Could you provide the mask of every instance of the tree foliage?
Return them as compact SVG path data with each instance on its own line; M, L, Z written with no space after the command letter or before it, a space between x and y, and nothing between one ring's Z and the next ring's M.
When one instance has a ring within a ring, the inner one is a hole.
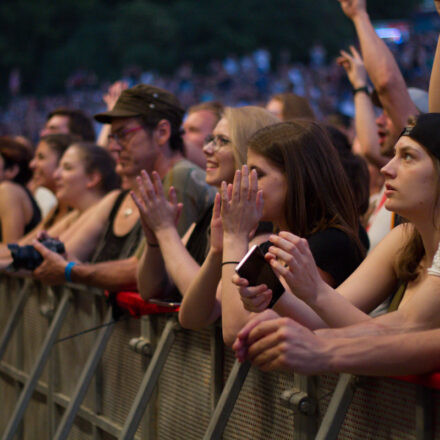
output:
M333 53L354 37L352 26L342 13L337 0L244 0L236 1L214 0L207 2L196 0L61 0L55 2L48 0L3 0L0 4L0 78L6 86L10 70L18 66L22 74L25 92L48 92L63 89L66 77L78 68L86 68L96 73L100 79L116 79L126 65L137 64L143 69L153 69L162 72L171 72L186 59L192 61L197 69L202 70L210 59L220 59L231 53L244 54L264 45L275 54L286 48L290 50L293 59L304 60L313 42L320 41ZM385 2L381 0L368 0L370 15L374 18L406 18L418 0L400 0L396 2Z

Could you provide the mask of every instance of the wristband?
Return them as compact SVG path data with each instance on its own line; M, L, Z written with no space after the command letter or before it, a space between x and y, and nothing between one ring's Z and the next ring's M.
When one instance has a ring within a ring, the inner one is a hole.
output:
M78 263L74 262L68 262L68 263L65 268L64 275L65 273L65 278L67 282L72 282L71 275L72 268Z
M224 261L226 262L222 262L221 265L222 266L230 264L235 264L235 265L239 264L239 261Z
M353 95L355 95L360 92L363 92L367 94L368 96L369 94L369 90L367 86L361 86L363 87L359 87L352 90Z

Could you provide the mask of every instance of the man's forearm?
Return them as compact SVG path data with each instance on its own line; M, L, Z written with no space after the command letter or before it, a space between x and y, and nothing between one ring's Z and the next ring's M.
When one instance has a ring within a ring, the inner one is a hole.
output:
M71 273L72 282L84 284L110 290L118 290L128 288L136 289L136 274L138 262L136 257L132 257L122 260L116 260L94 264L78 264L73 267Z
M363 375L384 376L428 373L440 369L440 329L421 332L405 333L344 339L328 339L327 344L327 352L330 353L322 372L343 372Z

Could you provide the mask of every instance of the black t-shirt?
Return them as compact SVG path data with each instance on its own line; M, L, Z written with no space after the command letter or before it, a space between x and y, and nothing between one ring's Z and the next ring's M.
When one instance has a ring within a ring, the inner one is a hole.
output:
M341 284L359 265L363 258L355 243L350 238L346 233L339 229L335 228L329 228L329 229L317 232L307 239L313 257L318 268L332 276L337 286ZM266 242L260 245L264 253L266 252L272 243Z

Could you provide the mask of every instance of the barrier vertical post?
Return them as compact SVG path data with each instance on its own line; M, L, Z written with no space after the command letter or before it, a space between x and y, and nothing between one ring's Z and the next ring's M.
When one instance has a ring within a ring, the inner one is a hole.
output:
M223 432L241 389L249 371L251 365L248 361L241 363L236 360L230 373L224 388L203 438L203 440L216 440L221 438Z
M64 319L68 311L70 302L70 293L65 291L63 294L57 309L53 320L50 326L42 347L26 384L21 393L11 418L2 437L3 440L12 440L16 433L20 423L37 384L39 378L44 368L52 347L55 342L64 321Z
M129 412L121 434L120 433L119 440L129 440L133 439L138 427L158 380L161 371L173 344L175 339L175 332L178 325L174 317L168 320L163 331L148 368L143 378L138 392Z
M21 316L21 314L28 298L30 287L33 280L25 279L23 285L18 293L16 302L10 314L6 325L3 331L0 341L0 360L2 359L7 347L13 332Z
M114 327L114 322L110 325L106 326L101 329L91 351L80 377L68 407L64 413L53 440L61 440L66 439L69 433L80 405L84 398L97 366L105 349ZM110 308L106 315L105 322L109 322L112 317L112 311Z
M317 434L315 440L325 440L336 439L343 423L349 406L354 396L356 377L350 374L345 374L340 374L340 375L329 404Z

